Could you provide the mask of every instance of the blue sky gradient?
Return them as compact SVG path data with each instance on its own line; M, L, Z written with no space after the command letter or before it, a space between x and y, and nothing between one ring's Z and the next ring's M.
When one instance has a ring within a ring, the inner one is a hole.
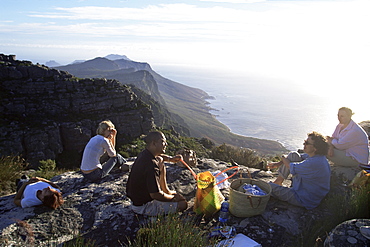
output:
M368 0L287 1L239 0L194 0L184 1L174 0L168 1L160 0L146 1L130 0L122 1L114 0L108 1L86 0L75 1L69 0L15 0L9 1L1 0L0 19L0 53L16 54L17 58L42 63L52 60L64 64L111 54L125 55L134 61L147 62L153 66L166 65L192 66L238 70L248 73L273 77L283 77L298 82L303 86L321 86L330 80L342 86L350 80L368 84L370 77L368 72L370 52L369 12L370 4Z

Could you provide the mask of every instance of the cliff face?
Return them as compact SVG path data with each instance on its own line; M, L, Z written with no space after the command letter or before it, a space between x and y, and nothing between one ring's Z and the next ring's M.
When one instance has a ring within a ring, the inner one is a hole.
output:
M89 139L94 136L97 125L102 120L109 119L114 123L118 132L117 146L148 132L155 125L152 112L149 106L137 97L131 88L115 80L99 79L79 79L65 72L39 65L35 65L28 61L21 61L15 60L15 56L0 55L0 110L1 114L0 121L0 155L22 154L32 166L36 166L39 160L53 159L70 166L78 166L83 149Z
M97 58L80 63L56 67L59 69L70 73L78 77L85 78L104 78L117 80L124 84L132 86L132 90L137 94L142 101L151 106L153 113L154 120L157 126L167 128L173 128L178 132L185 135L191 135L190 129L183 119L173 112L170 112L164 98L163 98L159 88L160 86L158 82L149 71L153 71L148 63L141 63L123 59L116 60L112 61L106 58L101 58Z

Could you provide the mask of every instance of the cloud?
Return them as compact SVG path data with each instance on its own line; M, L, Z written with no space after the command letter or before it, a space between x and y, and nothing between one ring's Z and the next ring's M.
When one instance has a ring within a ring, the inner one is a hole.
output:
M150 5L145 8L124 8L102 7L91 6L83 7L77 7L65 8L57 7L54 12L44 13L33 13L28 16L33 17L54 19L77 20L89 20L112 21L116 20L120 21L124 20L145 22L146 21L157 21L164 22L168 21L173 22L216 21L224 22L239 21L244 16L246 11L242 11L230 8L214 7L198 7L194 5L184 4L161 4L159 5Z
M263 73L294 73L298 74L307 73L308 68L328 75L337 69L346 66L366 67L368 63L350 65L350 61L358 61L370 56L369 45L370 39L367 26L370 21L367 12L370 6L368 1L269 1L257 10L248 5L228 5L224 7L212 5L205 7L187 4L170 4L150 5L140 8L120 8L91 6L63 8L57 7L48 12L35 12L29 13L28 23L0 23L1 43L15 43L28 42L44 45L51 45L57 49L59 44L69 50L75 44L79 47L104 50L108 53L123 51L132 58L150 56L150 61L162 59L193 62L196 55L202 63L237 64L249 70L259 70ZM82 46L87 43L91 46Z
M244 3L248 4L253 3L265 2L268 0L200 0L198 1L205 2L211 2L228 3L239 3L244 4Z

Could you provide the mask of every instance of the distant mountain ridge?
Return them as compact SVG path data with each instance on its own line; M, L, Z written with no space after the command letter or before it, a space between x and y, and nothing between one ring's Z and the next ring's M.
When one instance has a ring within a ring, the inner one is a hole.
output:
M217 144L225 143L236 146L254 149L263 153L279 153L286 150L280 143L273 141L241 136L231 133L228 127L218 121L209 111L210 109L209 104L206 100L211 97L201 89L190 87L163 77L154 71L148 63L139 62L123 59L111 60L105 57L98 57L78 64L72 64L56 67L56 69L62 70L81 78L100 78L115 79L124 84L128 84L133 85L148 94L162 106L162 109L169 109L171 120L176 121L190 130L190 136L201 138L204 137L213 141ZM120 58L119 55L109 56L106 57Z

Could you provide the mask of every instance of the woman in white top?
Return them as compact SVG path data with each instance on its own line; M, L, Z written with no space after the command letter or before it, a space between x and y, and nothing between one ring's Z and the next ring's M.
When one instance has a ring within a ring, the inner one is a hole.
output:
M57 208L64 203L59 186L50 181L43 178L34 177L25 182L24 182L18 191L14 199L14 203L18 206L25 208L40 205L44 205L49 207L53 209Z
M368 137L364 129L352 120L353 113L351 109L346 107L343 107L338 110L338 117L339 123L336 127L335 131L331 137L327 136L327 140L330 146L327 158L335 164L333 165L338 166L351 168L353 171L351 176L348 176L350 180L356 173L362 169L369 170L369 142Z
M121 155L117 154L115 148L117 131L111 121L108 120L100 122L96 132L97 135L91 138L87 144L83 153L82 163L80 168L85 178L91 181L95 182L100 181L103 177L107 176L112 169L116 164L122 166L126 161ZM102 164L101 165L100 160L101 156L106 153L110 157L108 161Z

